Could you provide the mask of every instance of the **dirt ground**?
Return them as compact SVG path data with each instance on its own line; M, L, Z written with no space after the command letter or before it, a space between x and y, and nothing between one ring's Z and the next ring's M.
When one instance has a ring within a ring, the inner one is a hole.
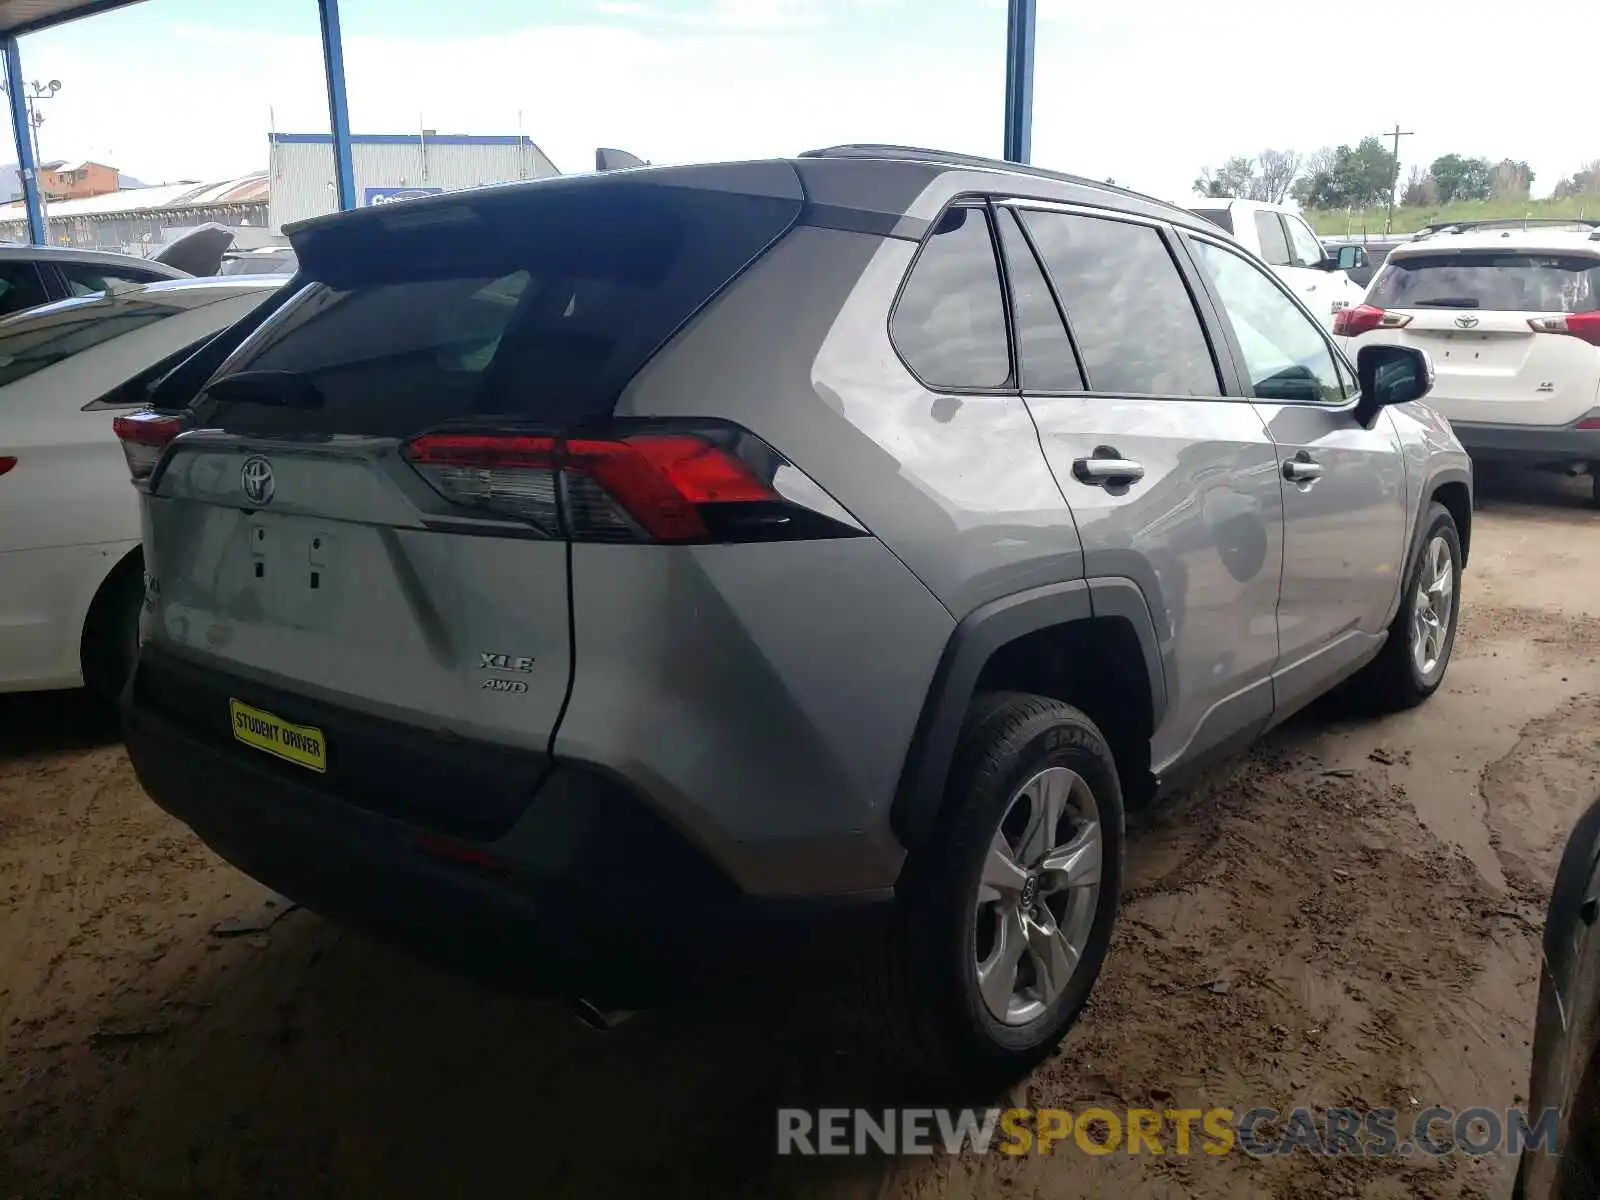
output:
M1047 1157L776 1159L774 1109L781 1105L879 1106L892 1094L846 990L739 1003L722 1012L646 1014L605 1035L577 1025L562 1006L480 991L271 901L270 895L219 861L144 798L111 731L77 696L0 699L0 1197L619 1195L943 1196L1456 1197L1504 1195L1511 1171L1504 1159L1389 1160L1091 1157L1066 1147ZM1419 712L1364 722L1322 706L1280 731L1250 757L1142 821L1129 838L1129 893L1105 973L1084 1017L1056 1057L1013 1095L1036 1107L1384 1105L1508 1106L1524 1098L1543 905L1567 827L1600 788L1600 517L1559 481L1530 481L1481 498L1457 651L1444 690ZM260 927L221 937L226 920Z

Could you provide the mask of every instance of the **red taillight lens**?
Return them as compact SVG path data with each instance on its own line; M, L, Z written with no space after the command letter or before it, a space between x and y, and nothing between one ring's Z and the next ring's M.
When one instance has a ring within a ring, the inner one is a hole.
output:
M1536 332L1572 336L1600 348L1600 312L1585 312L1529 319L1528 324Z
M525 520L552 534L561 529L576 540L684 542L722 540L720 516L737 511L749 519L736 536L791 536L835 519L788 501L763 480L734 452L708 435L672 432L605 438L562 438L503 435L426 434L408 441L402 453L442 495L455 503Z
M702 540L710 533L698 507L703 504L775 501L778 495L754 477L738 458L715 444L694 435L643 435L619 441L576 439L566 444L565 460L574 534L585 532L577 518L583 516L590 532L621 532L615 517L626 515L655 540L673 542ZM607 497L621 510L606 515L596 502Z
M159 413L153 410L143 410L138 412L117 416L113 421L113 428L122 445L131 475L135 481L147 479L153 471L167 445L187 427L187 420L185 416Z
M1333 333L1343 336L1356 336L1379 328L1402 328L1411 322L1410 315L1390 312L1371 305L1362 304L1338 312L1334 317Z
M16 466L18 459L14 456L0 456L0 476L5 475Z

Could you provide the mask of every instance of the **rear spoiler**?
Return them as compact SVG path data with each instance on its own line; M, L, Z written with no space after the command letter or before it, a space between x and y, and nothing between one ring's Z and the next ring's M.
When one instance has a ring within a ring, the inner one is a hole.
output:
M147 400L150 406L159 410L176 411L186 409L221 365L236 349L299 291L300 279L295 277L271 293L256 307L232 325L220 331L185 359L150 385Z

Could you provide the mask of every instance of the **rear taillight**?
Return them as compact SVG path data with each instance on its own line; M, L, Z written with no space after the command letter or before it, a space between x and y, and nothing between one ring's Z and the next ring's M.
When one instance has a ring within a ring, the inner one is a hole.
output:
M420 435L404 445L403 454L436 491L455 504L528 522L548 534L562 533L581 541L681 543L854 535L862 530L826 500L810 505L780 493L772 481L779 469L795 472L782 458L748 433L721 430L716 432L644 432L609 438L447 433Z
M1336 335L1355 336L1377 329L1387 329L1402 328L1411 322L1411 316L1387 311L1371 305L1363 304L1337 312L1334 319L1333 331Z
M1585 312L1553 316L1530 318L1527 324L1536 332L1572 336L1600 348L1600 312Z
M15 467L18 461L15 456L0 456L0 476L5 475Z
M143 410L113 418L113 428L121 443L132 478L137 482L149 478L168 444L188 426L186 416Z

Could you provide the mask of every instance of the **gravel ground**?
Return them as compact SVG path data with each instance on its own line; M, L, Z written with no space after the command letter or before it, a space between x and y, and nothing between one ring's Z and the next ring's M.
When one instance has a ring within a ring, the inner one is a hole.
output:
M1051 1156L776 1160L773 1110L780 1105L883 1105L895 1096L845 991L741 1001L718 1013L651 1013L602 1036L577 1025L561 1006L487 992L429 970L282 904L218 860L144 798L107 723L76 695L0 698L0 1197L353 1196L539 1195L1044 1196L1492 1196L1509 1186L1506 1161L1087 1156L1066 1146ZM1566 828L1600 788L1600 517L1559 481L1533 480L1481 498L1457 651L1444 690L1421 710L1376 723L1321 706L1131 832L1127 902L1101 985L1060 1054L1013 1094L1018 1104L1084 1106L1509 1105L1524 1098L1543 906ZM255 928L218 935L227 920Z

